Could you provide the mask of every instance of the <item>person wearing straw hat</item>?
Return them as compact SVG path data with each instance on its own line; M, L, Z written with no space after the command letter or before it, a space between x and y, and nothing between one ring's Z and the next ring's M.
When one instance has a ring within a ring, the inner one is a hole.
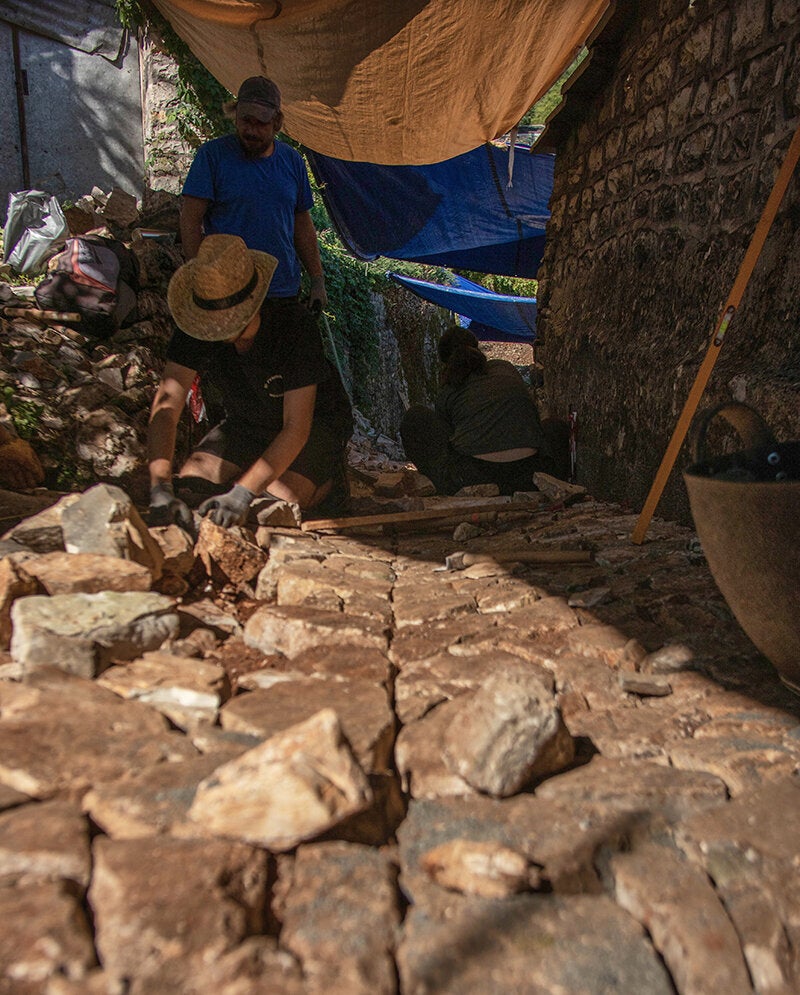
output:
M245 521L253 498L264 493L298 504L303 510L314 507L327 496L352 428L352 409L338 374L325 357L316 321L308 308L291 307L282 315L265 298L278 264L273 255L249 249L238 235L208 235L201 243L197 257L175 271L168 288L168 305L178 327L168 346L166 364L150 411L148 454L151 486L150 525L178 524L192 532L193 519L189 506L175 495L172 478L177 428L191 384L198 372L209 379L221 394L227 416L202 439L179 472L178 481L211 494L197 510L225 528Z
M313 198L304 159L296 150L275 138L283 126L280 90L274 82L262 76L247 78L240 86L237 99L230 111L234 115L235 132L207 142L198 149L185 181L182 193L180 227L184 257L188 260L196 256L203 237L212 234L233 234L241 236L249 248L269 253L278 260L278 267L268 293L268 298L295 299L300 291L301 263L310 277L309 307L320 312L328 303L317 235L310 212Z

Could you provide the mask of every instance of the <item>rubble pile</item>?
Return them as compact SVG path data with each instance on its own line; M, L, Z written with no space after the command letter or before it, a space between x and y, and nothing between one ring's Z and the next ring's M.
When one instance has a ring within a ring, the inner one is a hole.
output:
M79 489L99 480L119 483L141 500L146 500L146 482L143 473L147 417L172 326L166 303L166 287L173 272L183 261L176 239L179 198L162 192L151 193L139 211L135 199L118 189L107 195L98 190L64 210L73 235L90 231L118 239L133 250L140 268L137 307L131 322L104 340L81 332L81 323L63 324L41 315L33 298L33 287L0 286L0 401L0 422L22 426L45 468L45 486L54 492Z
M520 991L587 993L789 992L799 990L798 921L800 705L739 629L714 586L694 536L685 528L656 520L643 547L630 543L633 516L548 480L539 495L429 497L425 479L363 442L354 488L384 512L382 522L347 528L329 521L284 524L273 508L257 509L247 527L226 530L199 519L196 540L174 526L148 529L124 490L101 483L19 521L0 541L0 850L0 990L18 993L390 993Z

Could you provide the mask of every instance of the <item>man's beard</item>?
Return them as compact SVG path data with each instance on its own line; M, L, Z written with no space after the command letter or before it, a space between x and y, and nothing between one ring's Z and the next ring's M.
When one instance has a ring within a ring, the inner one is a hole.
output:
M242 136L237 135L239 142L245 158L256 158L262 156L265 151L269 148L269 142L257 139L252 139L246 143Z

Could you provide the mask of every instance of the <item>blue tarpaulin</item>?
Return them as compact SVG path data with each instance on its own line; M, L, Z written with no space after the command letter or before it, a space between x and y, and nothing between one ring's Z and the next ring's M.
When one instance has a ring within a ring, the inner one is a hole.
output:
M478 272L530 278L535 276L543 253L549 200L552 190L554 157L549 154L532 154L526 146L515 148L512 185L508 186L509 149L488 144L444 162L421 166L388 166L338 160L307 150L309 161L333 225L349 250L359 259L370 260L380 256Z
M456 276L454 286L445 286L391 273L391 278L424 299L447 309L469 320L463 322L480 340L532 342L536 334L536 299L498 294L462 277Z

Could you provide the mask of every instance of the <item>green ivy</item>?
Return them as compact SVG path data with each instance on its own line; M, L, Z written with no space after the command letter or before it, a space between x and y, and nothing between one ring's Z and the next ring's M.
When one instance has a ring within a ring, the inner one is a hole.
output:
M13 386L5 386L0 392L0 396L5 405L18 436L23 439L28 440L36 438L39 432L41 416L45 407L34 402L18 399L15 395Z
M161 14L146 0L115 0L117 16L124 27L132 31L149 23L158 32L166 50L175 62L177 69L176 97L167 113L168 120L174 122L181 138L196 147L209 139L230 132L232 125L222 110L226 102L232 100L232 96L200 62Z

